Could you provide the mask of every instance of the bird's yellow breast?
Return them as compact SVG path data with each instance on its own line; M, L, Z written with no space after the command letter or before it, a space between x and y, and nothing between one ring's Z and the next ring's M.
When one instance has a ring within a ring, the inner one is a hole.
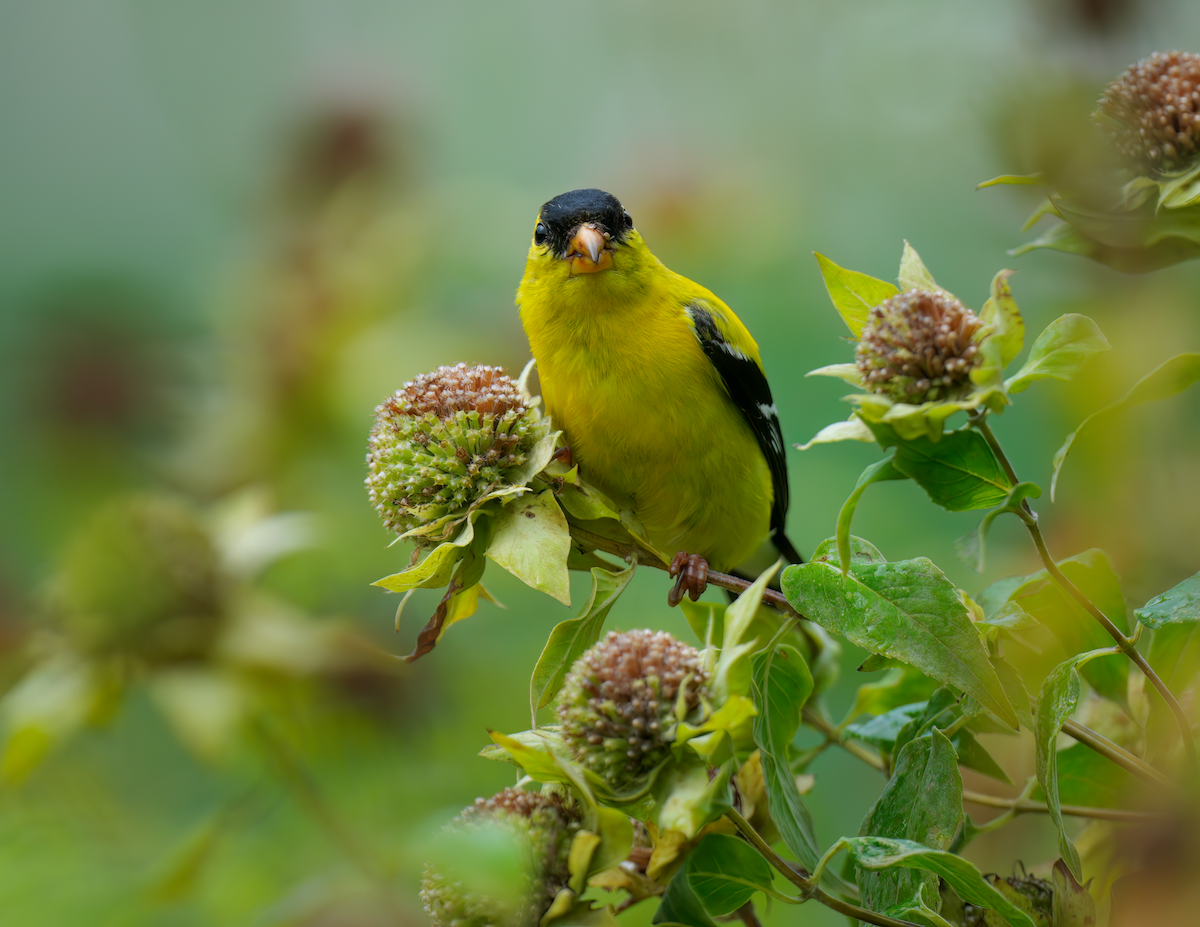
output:
M657 547L670 555L679 550L704 556L716 570L729 570L750 555L767 537L772 496L771 476L752 431L731 399L688 324L686 306L693 298L720 304L712 294L657 263L622 267L620 251L613 271L574 277L528 270L517 297L537 367L548 414L563 432L584 475L634 512Z

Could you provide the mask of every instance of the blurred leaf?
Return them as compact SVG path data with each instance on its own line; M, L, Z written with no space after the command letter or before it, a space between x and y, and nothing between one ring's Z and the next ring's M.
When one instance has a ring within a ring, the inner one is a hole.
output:
M569 575L566 564L571 545L568 524L551 489L533 496L525 496L509 502L496 517L491 540L487 549L488 557L531 587L549 595L566 605L570 605Z
M835 846L848 849L858 867L865 870L878 871L898 866L929 871L941 877L965 900L974 905L997 911L1011 927L1036 927L1028 915L1018 909L985 880L975 867L964 859L949 852L930 848L908 840L877 837L841 838Z
M787 646L777 646L755 656L753 660L753 699L758 712L753 725L754 741L759 748L770 813L786 846L810 872L820 854L811 817L801 798L789 765L788 749L800 723L800 712L813 690L813 681L807 666L798 652Z
M782 586L788 601L809 619L873 652L898 659L947 684L951 684L976 698L981 704L1013 728L1018 720L992 667L978 633L956 588L929 559L920 558L883 564L852 565L847 575L826 562L791 566L783 573Z
M1081 685L1078 668L1094 659L1120 652L1114 648L1107 648L1074 656L1054 669L1043 683L1038 699L1035 721L1036 772L1038 781L1042 788L1051 819L1058 830L1060 853L1077 879L1082 877L1079 855L1066 833L1060 809L1057 739L1063 725L1075 711L1080 697Z
M680 603L679 607L693 632L703 647L711 645L715 647L719 646L724 634L724 615L726 607L725 603L706 601L693 602L688 598L684 598Z
M983 182L977 185L976 190L998 185L1040 185L1043 183L1041 174L1022 175L1004 174Z
M570 844L568 856L568 870L570 874L569 888L577 894L581 894L586 885L586 880L590 870L592 859L601 842L601 836L585 829L579 829L575 834Z
M689 885L689 876L686 868L681 868L668 884L658 908L653 917L652 924L667 927L671 925L683 925L683 927L716 927L715 922L711 919Z
M976 384L997 383L1003 375L1003 371L1020 352L1024 342L1025 326L1018 307L1011 294L1007 279L1016 271L1002 270L994 276L991 286L991 295L980 311L979 316L988 332L979 345L981 363L970 372L971 381Z
M892 775L880 796L862 822L858 835L906 839L935 849L948 850L963 819L962 785L954 749L942 732L935 730L929 734L909 742L898 753ZM891 868L861 871L857 880L863 904L872 911L884 911L895 907L905 900L924 897L932 904L937 897L937 877L931 873Z
M1154 631L1146 657L1168 689L1178 694L1194 684L1200 669L1200 622L1166 623ZM1146 722L1147 741L1151 748L1173 750L1179 749L1178 736L1171 710L1151 685L1145 690L1150 703L1150 715Z
M1134 614L1141 624L1151 629L1157 630L1171 624L1193 624L1200 621L1200 573L1198 573L1148 601L1143 607L1134 610Z
M937 291L941 289L923 263L919 255L906 239L904 245L898 275L901 292L915 289L929 291Z
M150 679L150 692L178 736L198 756L211 760L221 758L230 748L248 709L247 694L232 675L205 667L193 668L179 667L158 672Z
M1022 504L1026 498L1040 498L1042 488L1033 482L1020 482L1011 488L1003 502L985 515L975 530L954 542L956 552L962 560L978 572L983 573L985 565L986 538L992 524L996 518L1005 513L1010 513L1024 518Z
M1043 248L1083 256L1122 272L1136 274L1149 272L1200 256L1200 243L1176 236L1167 236L1147 244L1124 247L1108 244L1089 236L1071 223L1063 221L1055 224L1039 237L1009 251L1009 255L1018 256ZM1058 210L1051 206L1035 214L1032 221L1049 212L1057 214Z
M555 626L537 662L530 683L530 706L535 718L537 710L549 704L562 686L566 674L577 659L597 641L609 612L632 578L636 567L631 566L618 574L597 568L591 570L592 590L579 616L564 621Z
M1034 381L1050 377L1064 381L1070 380L1094 354L1111 349L1110 345L1094 321L1083 315L1069 313L1053 321L1038 336L1025 363L1016 374L1004 383L1010 393L1020 393Z
M859 338L868 321L870 309L887 299L898 294L899 290L888 282L842 268L821 254L815 253L827 290L834 305L855 338Z
M834 443L851 440L874 444L875 437L869 428L856 416L852 416L850 420L841 422L836 422L824 427L809 441L802 445L794 445L800 450L807 450L817 444Z
M618 866L629 856L633 845L634 833L632 819L622 811L597 805L593 810L597 817L597 827L600 843L591 857L587 874L589 878L596 873Z
M0 700L0 710L8 735L0 762L0 782L19 784L37 767L51 750L76 733L88 720L101 693L101 681L92 665L73 655L59 654L34 667Z
M1088 890L1073 875L1061 858L1054 863L1052 878L1054 886L1052 922L1055 927L1094 927L1097 923L1097 914L1094 902Z
M980 744L971 731L964 727L955 732L950 740L958 757L959 765L975 771L1010 785L1013 781L990 753Z
M975 430L948 433L935 443L925 437L897 442L892 462L895 469L919 484L935 503L950 511L964 511L995 506L1005 502L1012 485L986 440Z
M889 456L867 467L860 476L854 489L843 505L838 515L836 541L840 565L843 571L849 568L851 561L851 544L849 530L858 503L867 487L873 483L907 478L906 474L902 473L894 466L893 455Z
M1010 701L1013 705L1022 724L1029 728L1033 727L1032 701L1020 675L1015 668L1002 657L998 656L992 656L991 661Z
M1183 353L1169 359L1135 383L1123 397L1088 416L1066 439L1053 457L1053 474L1051 486L1051 499L1054 500L1057 483L1063 464L1078 435L1099 418L1119 413L1142 403L1164 399L1178 394L1200 379L1200 353Z
M911 666L892 670L882 679L859 687L854 706L847 715L848 720L863 714L883 714L899 707L925 701L940 685Z
M693 893L709 914L718 917L731 914L750 900L756 890L774 896L772 869L765 858L745 841L736 837L720 834L708 834L689 856L686 868L688 881Z
M1116 808L1124 807L1130 795L1137 787L1137 780L1128 772L1082 743L1077 743L1065 749L1057 750L1056 767L1060 803L1081 806ZM1045 791L1039 784L1029 796L1034 800L1045 801Z
M864 386L860 371L856 363L840 363L825 366L812 370L805 374L806 377L816 376L833 377L840 379L860 389Z

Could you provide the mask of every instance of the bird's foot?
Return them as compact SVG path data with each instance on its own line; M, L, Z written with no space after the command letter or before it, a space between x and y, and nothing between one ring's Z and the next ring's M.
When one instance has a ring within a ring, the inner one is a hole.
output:
M669 576L678 577L677 581L668 594L668 604L672 607L677 606L687 594L695 602L707 587L709 567L707 560L700 556L681 551L675 555L669 568Z
M568 446L564 445L555 449L551 457L551 461L562 461L568 467L573 466L573 456L572 449Z

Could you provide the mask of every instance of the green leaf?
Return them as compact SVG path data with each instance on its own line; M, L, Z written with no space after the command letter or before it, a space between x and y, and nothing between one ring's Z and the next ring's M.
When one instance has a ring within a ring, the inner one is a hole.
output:
M991 383L998 384L1004 370L1020 352L1024 342L1025 326L1018 307L1012 296L1007 280L1016 271L1002 270L994 276L991 287L991 295L978 314L986 327L986 333L979 345L981 363L971 371L971 381L978 385Z
M659 906L652 919L652 924L667 927L671 925L683 925L683 927L716 927L715 922L709 917L704 908L691 889L688 872L685 866L679 870L668 884Z
M867 443L874 443L875 437L869 428L857 416L853 415L848 421L836 422L824 427L811 439L803 445L794 445L800 450L807 450L817 444L835 443L851 440Z
M995 455L981 434L972 430L948 433L936 443L925 437L897 442L893 463L895 470L917 482L927 493L933 502L950 511L965 511L996 506L1005 501L1012 485Z
M1069 313L1051 322L1038 337L1025 363L1016 374L1004 382L1009 393L1020 393L1036 380L1050 378L1066 381L1070 380L1094 354L1111 349L1110 345L1094 321L1080 314Z
M535 718L537 710L549 704L561 688L566 674L577 659L598 640L608 613L632 578L636 567L632 566L618 574L599 568L592 568L592 588L589 598L578 616L564 621L555 626L537 662L530 683L530 706Z
M1143 607L1135 610L1134 615L1143 626L1156 630L1171 624L1192 624L1200 621L1200 573L1197 573L1172 588L1148 601Z
M1105 647L1111 643L1111 639L1098 622L1044 570L1030 577L1009 595L1009 602L1034 619L1053 636L1059 646L1034 633L1017 628L1006 632L1013 641L1022 642L1028 649L1028 655L1021 665L1030 684L1037 685L1055 665L1076 654ZM1057 563L1062 573L1124 633L1128 633L1128 621L1125 602L1118 577L1109 557L1101 550L1091 549ZM1128 665L1126 661L1107 661L1084 668L1084 676L1099 694L1119 704L1126 704L1128 684Z
M1178 394L1200 380L1200 353L1184 353L1171 358L1139 380L1125 395L1115 402L1089 415L1066 439L1053 457L1053 474L1051 486L1051 499L1054 500L1057 483L1062 466L1078 435L1098 419L1119 413L1142 403L1164 399Z
M919 255L906 239L904 246L899 271L899 280L901 292L915 289L929 291L936 291L941 289L923 263Z
M1007 784L1011 784L1011 779L1003 768L979 742L971 731L964 727L955 732L950 740L958 757L959 765L975 771Z
M750 900L756 890L774 896L772 869L764 857L746 842L736 837L720 834L707 835L690 855L686 866L688 882L695 896L709 914L718 917L731 914Z
M869 466L862 472L854 489L840 510L837 523L836 543L841 567L844 572L849 568L851 561L851 546L849 530L858 503L867 487L873 483L885 481L904 479L908 477L893 466L893 454Z
M882 714L899 707L925 701L938 687L938 683L911 667L890 670L886 676L877 682L865 684L859 687L854 705L847 715L848 720L863 714Z
M880 796L862 822L858 835L905 839L935 849L948 850L963 820L962 783L955 752L950 742L940 731L934 730L930 734L909 742L898 753L892 775ZM861 871L857 880L863 904L872 911L882 912L898 905L905 899L925 897L931 903L937 898L937 877L930 873L893 868Z
M898 289L888 282L842 268L821 254L815 253L827 290L834 305L855 338L859 338L868 320L870 309L887 299L898 294Z
M531 587L549 595L566 605L570 605L569 575L566 562L572 546L568 525L552 489L535 495L518 498L508 504L496 518L491 542L487 550L488 557Z
M1200 670L1200 623L1194 622L1166 623L1154 631L1146 657L1168 689L1176 693L1181 692L1192 684ZM1172 750L1179 748L1178 737L1171 711L1152 686L1146 690L1150 700L1150 716L1146 725L1148 742L1156 748Z
M983 182L977 185L976 190L998 185L1039 185L1043 184L1042 175L1037 173L1028 175L1003 174Z
M911 722L922 717L928 701L922 701L903 705L876 716L865 722L847 726L844 732L846 737L853 737L889 753L893 751L896 740L902 730Z
M968 693L1008 725L1016 728L1017 720L957 589L929 559L920 558L884 564L853 565L845 576L833 565L817 562L789 567L783 574L782 587L789 602L810 620L870 651L901 660L932 677Z
M756 656L753 661L752 687L753 699L758 712L753 723L753 738L759 749L770 814L786 846L810 872L820 854L811 815L802 801L789 765L788 748L799 726L801 709L813 691L813 681L807 666L798 652L788 646L775 646Z
M454 540L438 545L422 560L411 568L375 581L372 585L379 586L393 592L406 592L415 588L438 588L448 585L455 566L475 539L475 522L482 513L478 510L471 513L459 534Z
M1052 875L1054 887L1052 907L1052 924L1056 927L1094 927L1097 923L1097 914L1094 902L1088 890L1072 874L1061 858L1054 865Z
M874 545L862 538L855 536L850 536L851 561L853 564L866 563L886 563L886 558ZM837 547L837 537L824 540L814 550L810 559L814 562L823 562L840 563L840 558Z
M1060 804L1115 808L1123 807L1138 786L1137 778L1082 743L1077 743L1065 749L1058 750L1056 762ZM1039 784L1030 795L1033 800L1046 801L1044 791Z
M856 363L840 363L825 366L812 370L805 374L806 377L818 376L835 377L859 388L863 388L863 379Z
M544 783L574 783L574 778L563 769L561 758L555 755L548 742L535 731L527 732L523 735L509 736L499 732L489 730L489 735L495 744L501 748L534 780ZM489 758L496 758L488 751L483 752Z
M1002 916L1009 927L1035 927L1034 922L989 884L973 865L962 858L944 850L933 849L908 840L877 837L842 838L838 844L848 849L860 869L878 871L898 866L928 871L940 876L966 901L974 905L994 910Z
M1058 830L1060 853L1077 880L1082 879L1081 862L1077 851L1066 833L1060 808L1057 739L1063 725L1076 710L1081 692L1081 683L1078 668L1094 659L1119 653L1118 648L1106 648L1074 656L1054 669L1043 683L1038 699L1035 722L1036 775L1044 794L1050 817Z

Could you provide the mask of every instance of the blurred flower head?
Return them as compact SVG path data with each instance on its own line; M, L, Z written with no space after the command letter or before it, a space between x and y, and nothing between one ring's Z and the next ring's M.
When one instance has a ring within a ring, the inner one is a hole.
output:
M1131 66L1116 80L1109 85L1099 103L1096 119L1109 129L1115 147L1131 168L1138 172L1170 173L1190 167L1200 154L1200 55L1175 51L1166 53L1157 52Z

